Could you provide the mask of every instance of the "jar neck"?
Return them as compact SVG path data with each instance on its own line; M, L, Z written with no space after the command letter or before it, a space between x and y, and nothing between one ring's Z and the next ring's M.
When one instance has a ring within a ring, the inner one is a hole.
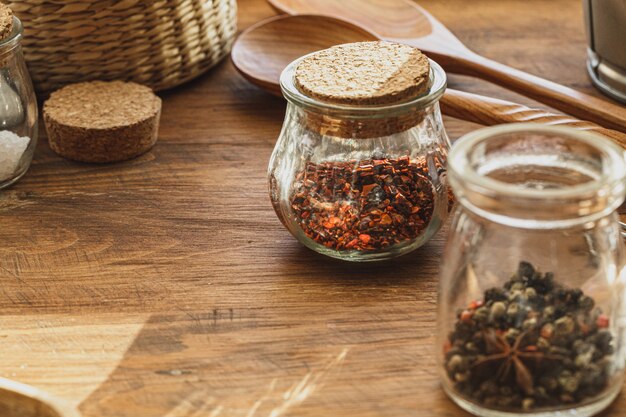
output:
M13 28L11 34L5 39L0 42L0 58L5 57L13 52L16 48L20 46L23 32L23 27L21 21L17 17L13 16Z
M528 124L512 124L479 130L464 137L453 146L449 161L449 174L454 193L462 206L480 216L493 221L519 227L540 229L545 228L569 227L602 218L613 213L623 201L626 193L626 165L624 151L603 137L590 133L567 128Z
M289 106L299 115L299 117L308 130L320 135L348 139L370 139L390 136L399 134L415 128L439 111L438 102L424 108L416 109L411 112L402 113L396 116L389 116L382 118L356 118L348 116L340 116L302 108L290 102Z

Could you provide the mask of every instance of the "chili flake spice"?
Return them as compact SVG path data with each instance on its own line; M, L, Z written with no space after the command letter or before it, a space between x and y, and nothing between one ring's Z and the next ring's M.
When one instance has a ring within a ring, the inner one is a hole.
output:
M424 160L411 161L409 156L395 158L386 158L356 161L315 163L309 162L303 171L297 174L290 202L297 223L309 238L329 248L340 251L375 251L416 239L428 226L433 216L435 192Z
M349 261L379 261L403 255L423 244L436 232L448 216L445 166L449 142L441 122L440 109L437 104L445 89L445 71L415 48L391 42L363 42L336 46L303 57L288 65L281 77L281 88L289 104L282 130L273 152L268 172L270 199L282 224L304 245L324 255Z

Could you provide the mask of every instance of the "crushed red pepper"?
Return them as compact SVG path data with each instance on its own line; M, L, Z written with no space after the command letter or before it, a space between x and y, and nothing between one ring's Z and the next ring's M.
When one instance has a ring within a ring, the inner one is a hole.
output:
M297 175L290 202L297 223L309 238L329 248L340 250L374 251L415 239L428 227L434 213L434 189L424 160L413 161L408 156L395 159L387 158L345 162L307 163L306 168Z

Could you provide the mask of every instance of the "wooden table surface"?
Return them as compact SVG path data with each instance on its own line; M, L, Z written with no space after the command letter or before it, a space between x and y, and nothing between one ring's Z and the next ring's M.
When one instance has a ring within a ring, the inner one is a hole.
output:
M99 166L69 162L53 154L42 136L31 171L15 186L0 193L0 344L0 375L40 387L75 404L86 417L153 417L459 416L466 415L446 398L437 382L434 345L437 275L446 229L418 251L390 263L362 266L326 259L300 246L281 225L272 209L267 192L266 167L284 116L284 102L251 86L236 74L230 62L225 62L201 78L162 96L164 104L159 144L146 155L126 163ZM450 27L466 44L487 56L594 94L584 70L585 44L580 0L424 0L420 3ZM452 76L450 84L456 88L532 103L484 82ZM274 13L262 0L240 0L240 29ZM453 140L477 126L446 118L447 131ZM626 405L624 394L606 415L618 416Z

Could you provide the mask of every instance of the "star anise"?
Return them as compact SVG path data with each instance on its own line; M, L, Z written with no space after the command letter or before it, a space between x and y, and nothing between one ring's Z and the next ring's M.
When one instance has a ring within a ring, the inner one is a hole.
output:
M510 344L507 339L493 329L488 329L483 332L487 352L486 356L472 364L472 367L478 367L489 363L500 362L496 375L497 380L502 382L509 379L513 369L515 376L515 383L523 390L526 395L532 395L534 391L534 387L533 376L526 363L530 361L540 362L546 360L551 360L562 361L563 357L556 355L551 355L544 352L538 351L536 346L532 345L521 346L524 340L529 334L528 331L520 334L516 337L514 343Z

